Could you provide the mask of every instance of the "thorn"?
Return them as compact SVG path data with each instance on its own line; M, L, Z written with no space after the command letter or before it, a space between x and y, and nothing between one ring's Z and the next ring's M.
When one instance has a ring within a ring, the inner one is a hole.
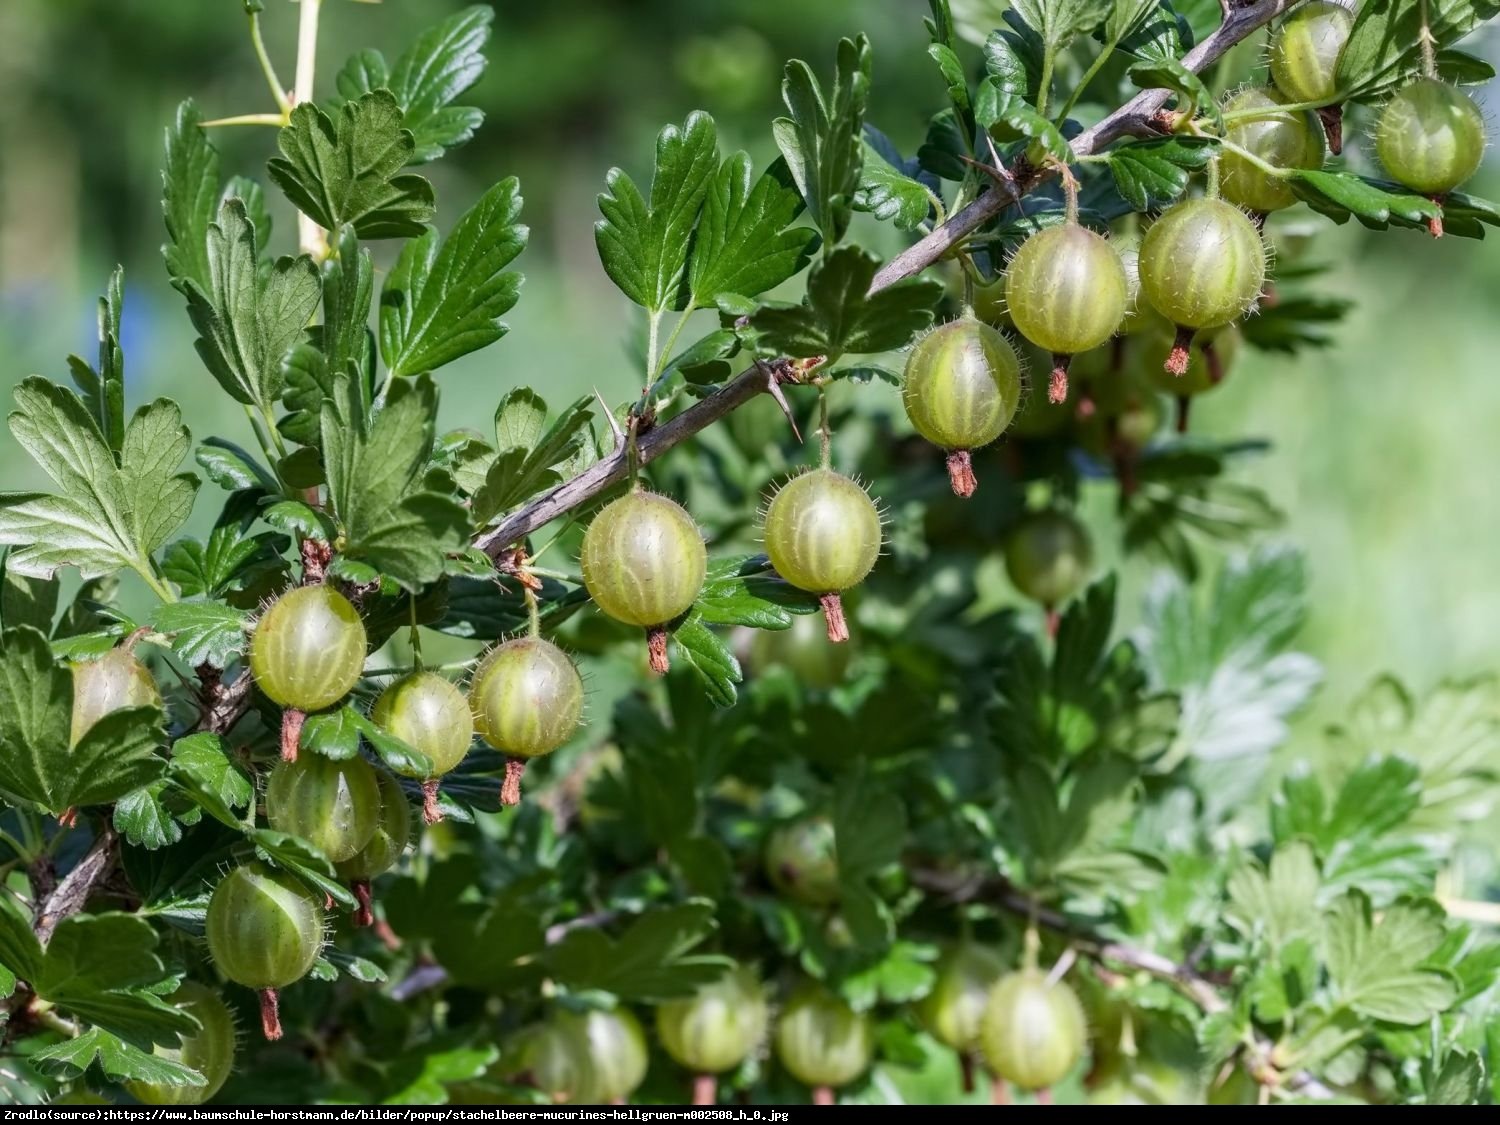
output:
M605 418L614 436L616 450L622 449L626 443L625 435L613 413L603 399L596 387L594 391L595 398L599 402Z
M758 358L755 362L757 368L765 373L767 380L767 390L782 412L793 432L796 439L800 445L803 440L792 411L781 387L780 382L775 370Z

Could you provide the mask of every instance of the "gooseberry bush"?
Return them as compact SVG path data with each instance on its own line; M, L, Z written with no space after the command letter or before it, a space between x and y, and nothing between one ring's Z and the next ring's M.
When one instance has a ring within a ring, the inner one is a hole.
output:
M54 487L0 496L0 871L0 1087L6 1100L168 1104L963 1101L1491 1103L1500 1092L1500 948L1482 926L1496 859L1475 833L1500 801L1500 684L1482 677L1417 694L1381 678L1321 737L1293 725L1321 678L1296 638L1306 612L1303 562L1265 537L1280 513L1235 473L1265 443L1194 435L1188 405L1232 377L1247 350L1279 355L1332 344L1348 302L1323 279L1309 221L1458 237L1479 238L1500 209L1461 190L1482 159L1486 124L1466 89L1494 75L1461 41L1500 10L1491 0L934 2L903 48L932 58L925 141L907 154L867 119L872 49L856 28L816 65L790 61L763 157L725 150L707 111L661 130L649 168L608 174L594 227L602 270L637 310L640 346L620 370L591 372L598 397L551 405L504 356L527 237L520 184L504 179L463 212L438 199L426 170L483 126L463 95L483 75L492 11L471 6L392 55L361 49L332 77L314 70L321 0L300 0L297 86L283 87L259 31L291 7L245 0L248 40L270 81L267 107L183 105L165 134L165 264L195 333L201 370L245 412L239 433L192 437L174 401L127 402L118 271L100 303L98 360L68 359L73 387L35 376L19 382L9 429ZM297 212L295 233L273 227L266 185L224 167L212 137L227 125L265 126L268 182ZM439 429L439 393L496 404L493 431ZM1105 564L1153 575L1137 611ZM498 343L479 380L444 369ZM193 511L217 516L201 538L183 532Z

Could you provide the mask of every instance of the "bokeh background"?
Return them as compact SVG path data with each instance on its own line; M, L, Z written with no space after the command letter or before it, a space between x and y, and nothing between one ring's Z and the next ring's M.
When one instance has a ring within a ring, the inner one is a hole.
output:
M1329 349L1292 359L1254 355L1195 410L1195 427L1211 434L1266 436L1274 448L1241 470L1290 514L1284 535L1306 549L1313 585L1312 617L1303 645L1326 663L1329 683L1303 724L1320 724L1378 671L1395 671L1415 687L1500 666L1500 509L1495 435L1500 401L1500 237L1487 243L1341 228L1302 212L1286 227L1319 231L1311 257L1334 264L1326 285L1358 303ZM483 106L489 119L478 138L432 170L445 226L497 177L520 176L533 238L520 263L528 279L507 340L443 374L445 422L479 427L504 388L525 381L558 405L595 387L614 402L638 389L631 310L603 275L593 245L594 199L611 164L647 175L655 130L698 106L717 117L723 146L742 145L766 160L783 59L800 55L827 72L837 37L864 30L874 42L876 80L871 119L911 152L944 95L921 28L925 0L498 0L490 69L466 101ZM31 372L65 378L65 355L94 348L94 299L116 261L126 266L126 340L130 405L164 393L181 399L195 435L222 433L249 440L243 417L197 362L181 300L168 286L160 258L159 163L162 131L180 98L193 95L209 118L272 109L250 46L241 0L0 0L0 379L4 392ZM354 48L374 44L393 57L421 28L463 5L462 0L326 0L319 94ZM216 129L228 169L258 176L275 143L270 128ZM288 0L266 0L265 38L286 82L291 78L297 7ZM42 481L7 433L0 434L0 478L9 489ZM1472 189L1492 198L1500 189L1494 161ZM960 6L983 24L999 0L968 0ZM277 249L292 249L294 224L278 210ZM1500 42L1493 30L1469 46L1494 61ZM1149 575L1131 565L1126 588L1137 596ZM873 409L891 406L888 391L868 387ZM893 250L890 231L861 233ZM215 505L204 498L196 518L206 524Z

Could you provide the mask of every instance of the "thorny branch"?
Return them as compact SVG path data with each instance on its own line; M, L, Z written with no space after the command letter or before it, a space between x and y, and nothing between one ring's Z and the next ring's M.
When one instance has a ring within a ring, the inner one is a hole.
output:
M587 470L539 497L478 537L474 544L493 558L555 518L581 506L627 476L626 450L619 446ZM778 381L766 371L788 363L783 359L776 364L751 366L715 392L660 426L645 432L638 440L639 464L648 463L759 395L774 390ZM876 274L869 291L873 294L919 273L939 261L1014 202L1012 192L996 185L888 263ZM1182 59L1185 66L1195 72L1205 69L1289 7L1295 0L1223 0L1225 21ZM1156 118L1173 94L1165 90L1145 90L1071 142L1072 151L1079 157L1096 154L1124 136L1155 136L1161 131ZM1035 169L1022 185L1027 191L1055 175L1055 169Z

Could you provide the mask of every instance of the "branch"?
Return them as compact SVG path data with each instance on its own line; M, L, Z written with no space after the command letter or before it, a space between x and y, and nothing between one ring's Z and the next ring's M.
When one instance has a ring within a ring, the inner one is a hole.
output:
M619 447L584 472L549 491L476 538L475 546L493 558L552 520L584 504L627 476L626 450ZM943 258L979 228L1000 214L1013 200L1009 193L993 186L943 224L884 265L872 281L871 295L917 274ZM711 395L639 438L639 462L645 465L772 387L764 364L747 369ZM1141 93L1074 140L1071 147L1078 156L1095 154L1126 135L1157 135L1161 131L1153 122L1172 94L1166 90L1149 90ZM1182 59L1191 71L1203 70L1290 6L1296 0L1260 0L1246 5L1236 0L1222 25ZM1033 171L1026 185L1028 190L1056 174L1049 169Z
M66 918L81 911L95 888L108 876L118 856L118 837L111 826L105 822L94 842L84 856L44 901L38 913L33 931L44 945L59 923Z

